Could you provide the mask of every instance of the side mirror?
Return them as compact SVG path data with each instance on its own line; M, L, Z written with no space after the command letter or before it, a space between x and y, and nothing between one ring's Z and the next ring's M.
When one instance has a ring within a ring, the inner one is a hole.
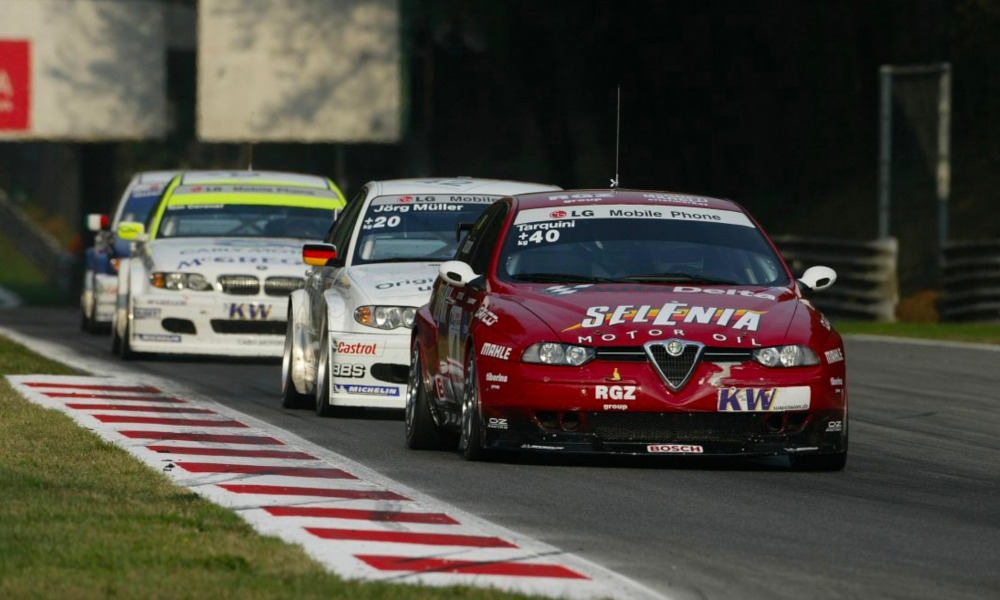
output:
M92 232L97 232L105 230L109 227L110 220L108 215L104 214L93 213L87 215L87 229Z
M475 274L470 265L460 261L448 261L441 264L439 268L439 276L446 282L457 287L465 287L471 281L479 276Z
M834 284L837 278L836 272L831 268L823 266L814 266L805 271L799 280L804 285L812 290L817 291L828 288Z
M122 240L131 241L145 241L146 238L144 224L137 222L126 222L120 222L117 229L117 237Z
M329 266L331 262L337 258L337 250L334 245L325 243L312 243L303 245L302 254L302 259L305 264L312 266L322 267Z

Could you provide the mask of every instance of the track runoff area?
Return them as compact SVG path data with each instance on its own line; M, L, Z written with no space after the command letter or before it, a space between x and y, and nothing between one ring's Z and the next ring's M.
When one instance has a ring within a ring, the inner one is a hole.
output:
M30 375L6 377L28 401L68 414L79 425L121 447L152 468L164 472L173 482L239 514L261 533L299 544L323 565L344 578L389 582L490 587L532 594L579 599L649 599L665 597L600 566L461 511L389 479L353 461L272 426L202 398L150 382L148 378Z

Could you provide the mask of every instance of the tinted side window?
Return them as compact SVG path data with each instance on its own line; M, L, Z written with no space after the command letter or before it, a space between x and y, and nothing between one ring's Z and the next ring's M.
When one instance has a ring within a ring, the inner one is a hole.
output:
M475 223L460 245L457 253L455 259L466 263L472 265L472 257L477 243L495 216L502 209L506 215L506 205L502 202L498 202L486 210Z
M486 223L479 237L473 245L471 252L471 265L475 273L484 274L489 266L489 262L494 250L499 242L498 238L508 212L507 203L498 203L490 218Z
M367 193L367 189L363 189L349 202L347 206L341 213L338 219L334 222L328 235L325 241L336 246L338 254L342 256L346 254L349 240Z

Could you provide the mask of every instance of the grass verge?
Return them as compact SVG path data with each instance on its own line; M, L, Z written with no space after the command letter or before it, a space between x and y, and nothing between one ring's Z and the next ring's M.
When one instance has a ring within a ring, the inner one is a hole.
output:
M18 295L26 304L37 305L52 305L65 303L66 299L48 281L44 273L19 252L11 240L0 234L0 254L3 258L3 266L0 270L0 285Z
M65 415L27 402L0 376L0 598L137 599L349 599L408 600L462 598L482 600L525 598L518 595L473 588L443 588L346 582L324 570L299 547L257 533L237 515L175 485L122 450L80 427ZM43 358L0 336L0 374L68 374L73 370Z
M965 342L993 344L1000 344L1000 324L988 323L979 324L971 323L885 323L850 321L839 321L834 324L841 334L866 334Z

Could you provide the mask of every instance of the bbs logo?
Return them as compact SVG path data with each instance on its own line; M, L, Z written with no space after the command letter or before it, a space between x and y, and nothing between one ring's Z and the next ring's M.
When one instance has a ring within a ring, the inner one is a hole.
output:
M331 376L343 378L364 378L366 371L366 365L342 363L334 363L331 367Z

